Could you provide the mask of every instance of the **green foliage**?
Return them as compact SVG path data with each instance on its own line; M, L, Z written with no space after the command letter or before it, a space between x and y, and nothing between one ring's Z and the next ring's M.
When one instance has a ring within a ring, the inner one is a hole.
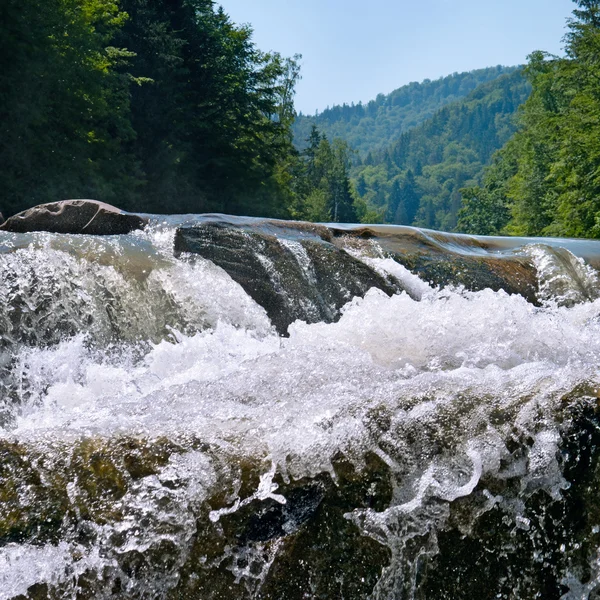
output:
M134 76L151 78L152 83L132 88L132 122L137 133L137 140L132 149L146 176L142 190L144 209L154 212L197 212L216 211L252 214L268 213L274 216L285 216L287 212L279 193L285 179L279 168L291 150L290 126L293 116L293 88L299 74L296 62L276 54L265 54L256 49L251 39L251 28L234 26L222 9L215 10L213 0L121 0L130 18L118 36L119 43L137 54L130 65Z
M524 235L556 235L578 237L600 237L600 3L589 0L578 0L573 19L569 21L569 32L566 37L566 58L559 58L540 52L532 53L526 70L533 87L532 95L525 104L520 117L519 130L498 158L497 175L487 173L482 190L465 190L465 205L460 219L467 229L480 232L475 222L486 218L495 205L485 202L501 187L504 207L509 211L510 217L501 230L508 233Z
M261 52L254 46L248 26L237 27L211 0L87 0L6 0L0 8L0 119L3 129L0 139L0 179L3 191L2 211L9 214L39 203L72 197L94 197L133 210L160 212L223 211L286 217L294 200L291 180L296 158L292 145L291 124L295 116L293 105L294 86L299 76L297 61Z
M506 182L516 172L517 166L513 142L509 141L504 148L495 154L491 165L485 172L483 179L483 185L459 190L462 195L462 207L459 211L458 216L457 230L465 233L485 235L499 235L504 233L511 216Z
M357 189L367 206L382 213L386 222L447 230L455 230L461 202L461 188L479 183L484 168L494 154L510 137L515 130L514 115L518 107L528 96L531 88L518 70L481 85L463 100L444 107L429 120L401 135L396 142L384 150L370 154L370 159L355 168L353 172Z
M387 95L379 94L376 99L365 104L334 106L314 116L299 116L294 123L294 137L296 146L302 150L306 147L306 142L311 128L314 124L330 138L339 138L345 141L363 157L374 151L382 150L393 143L403 133L419 125L431 117L444 106L466 97L480 85L514 71L514 67L497 66L465 73L451 75L434 81L426 80L421 83L413 82L394 91Z
M2 128L0 139L0 181L2 185L2 209L9 213L31 205L64 197L85 197L99 193L109 201L117 199L120 188L132 186L132 174L136 171L134 162L118 155L123 144L134 138L134 133L128 120L129 100L128 93L129 79L119 72L119 67L131 54L110 45L111 36L123 23L126 17L114 0L5 0L0 8L0 121Z
M313 126L307 141L308 145L302 155L296 182L297 190L297 204L293 213L294 217L312 221L331 222L356 222L358 218L356 203L356 193L350 180L349 172L352 152L346 143L336 138L332 143ZM366 207L361 207L361 216L368 217Z

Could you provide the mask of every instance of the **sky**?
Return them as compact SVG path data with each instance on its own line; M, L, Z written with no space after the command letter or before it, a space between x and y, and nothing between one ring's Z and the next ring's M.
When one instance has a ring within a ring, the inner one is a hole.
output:
M295 104L298 111L309 114L335 104L365 102L413 81L433 80L446 75L490 66L524 64L528 54L536 49L562 55L566 21L576 5L569 0L216 0L236 24L250 24L254 31L253 39L259 49L279 52L286 57L301 54L302 80L297 84Z

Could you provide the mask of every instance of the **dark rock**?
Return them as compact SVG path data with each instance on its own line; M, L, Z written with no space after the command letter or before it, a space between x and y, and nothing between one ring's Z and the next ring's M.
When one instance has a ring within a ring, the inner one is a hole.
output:
M254 493L265 466L263 458L229 455L198 440L189 449L205 453L218 475L218 483L203 491L193 507L195 526L190 529L189 547L180 547L167 534L142 549L113 552L115 566L100 572L91 567L74 575L79 598L96 598L107 584L117 589L123 573L135 583L137 594L107 594L115 598L143 598L146 582L177 573L164 598L302 600L310 589L311 598L368 598L388 568L396 569L399 556L364 532L347 515L353 511L368 508L379 514L399 499L394 497L398 475L373 452L365 453L361 470L341 452L332 458L333 473L326 472L287 482L275 474L276 493L286 498L286 504L256 497L215 521L209 517L211 511L229 508ZM419 535L410 538L401 554L415 565L405 582L412 594L401 595L383 588L376 597L454 600L507 598L558 600L569 592L569 574L573 575L573 598L579 581L597 598L595 566L600 539L600 507L596 497L600 475L600 428L596 390L581 387L564 396L564 420L558 457L568 486L554 497L542 488L527 490L519 477L486 473L472 493L449 503L449 520L435 532L435 548L424 552L428 540ZM0 443L0 501L5 509L0 518L0 543L53 544L72 535L83 545L95 544L92 533L107 523L119 523L124 518L122 499L140 493L137 482L153 473L159 473L173 455L187 451L167 440L118 439L77 441L58 462L36 449L6 441ZM22 598L73 597L62 582L35 583ZM375 428L389 429L388 417L380 409L369 416ZM518 457L528 444L527 435L506 447ZM178 484L163 477L159 480L164 492ZM177 531L178 524L163 523L166 532ZM489 507L490 495L505 500ZM519 523L510 507L521 506ZM123 546L116 533L111 543Z
M301 600L307 597L307 590L311 590L310 598L367 598L390 560L390 550L373 539L362 534L356 525L345 516L356 508L384 509L389 505L393 492L391 473L380 458L370 453L365 456L365 468L359 471L341 454L334 458L335 483L329 473L322 473L311 479L303 479L286 483L277 476L274 481L279 485L277 492L287 499L286 505L279 505L270 499L262 501L256 500L231 514L223 515L217 525L199 521L190 557L182 569L179 584L169 595L169 600L184 598L202 598L208 600L259 598L266 600ZM268 552L269 544L277 544L276 557L266 572L258 595L249 594L242 582L236 580L233 570L248 568L252 573L253 563L245 564L254 557L257 574L265 558L250 551L259 547ZM222 558L225 553L230 554L226 560Z
M333 322L340 318L342 307L355 296L363 296L373 286L390 295L404 290L404 285L392 277L384 277L362 261L354 258L354 253L373 258L391 258L435 287L462 286L469 291L478 291L488 288L521 295L531 303L539 304L537 271L530 257L510 252L498 252L479 238L424 231L412 228L387 226L369 227L348 226L330 227L310 223L269 220L250 220L233 222L222 217L211 217L202 224L178 228L175 240L175 252L198 254L223 268L267 313L279 333L285 334L289 325L297 319L309 322Z
M438 553L422 565L419 586L423 597L444 600L514 598L529 600L540 598L555 600L568 597L597 598L600 585L590 585L595 575L592 571L600 542L600 507L596 498L600 473L600 430L596 396L585 399L585 390L575 390L567 399L565 427L561 437L560 460L564 476L568 484L557 498L540 489L528 495L518 477L502 480L483 478L472 495L456 500L451 506L451 515L447 529L438 533ZM460 523L468 520L475 513L478 502L484 505L485 492L522 502L523 509L520 523L497 506L483 513L471 527L468 536L461 530ZM591 595L571 595L567 584L569 574L594 588Z
M227 532L242 545L251 542L263 542L288 535L295 532L313 516L325 496L325 485L319 481L310 481L301 486L291 488L286 494L286 504L281 504L270 498L262 501L256 500L238 510L230 519L224 519Z
M341 308L355 296L362 296L373 286L390 295L403 289L397 281L388 280L343 250L326 241L329 231L322 226L306 227L307 223L300 223L296 230L290 222L280 226L273 221L260 228L242 227L220 222L208 222L198 226L182 227L177 230L175 241L175 254L193 253L211 261L225 270L267 313L278 332L285 335L289 325L298 319L308 322L335 322L341 315Z
M426 231L409 227L393 226L378 226L331 229L335 246L355 248L367 254L375 244L379 252L392 259L435 287L461 286L470 291L478 291L489 288L495 291L503 290L510 294L519 294L534 304L538 303L537 294L538 288L537 271L529 257L512 253L502 253L475 237Z
M3 214L0 211L0 225L2 225L5 221Z
M138 215L126 213L111 205L93 200L66 200L36 206L11 217L0 226L0 230L21 233L26 233L38 231L67 234L109 235L130 233L131 231L144 228L149 220Z
M488 288L522 296L534 305L539 303L537 270L529 256L496 248L491 239L429 231L397 226L327 226L309 223L263 219L236 219L210 214L202 224L180 227L175 237L175 253L195 253L222 267L259 304L264 307L277 330L283 334L294 320L333 322L339 318L341 308L355 296L362 296L373 286L391 295L404 290L404 285L391 276L385 277L354 257L354 253L373 258L390 258L435 287L461 286L470 291L478 291Z

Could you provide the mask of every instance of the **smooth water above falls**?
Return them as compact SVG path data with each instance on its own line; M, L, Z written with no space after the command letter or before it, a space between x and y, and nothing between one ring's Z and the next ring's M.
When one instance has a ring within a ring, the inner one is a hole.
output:
M0 233L0 598L287 599L600 598L600 481L598 399L600 348L600 242L479 238L392 227L318 227L218 216L154 218L147 231L109 237Z

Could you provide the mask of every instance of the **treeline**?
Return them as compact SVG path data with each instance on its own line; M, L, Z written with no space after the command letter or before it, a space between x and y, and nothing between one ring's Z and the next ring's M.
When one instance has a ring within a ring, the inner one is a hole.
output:
M37 204L67 198L96 198L129 210L162 213L218 211L239 214L305 218L315 215L325 220L355 219L353 190L347 175L349 152L345 146L321 138L309 154L299 154L292 145L293 99L299 72L296 60L257 50L249 27L236 25L210 0L4 0L0 6L0 190L0 210L6 216Z
M237 25L211 0L3 0L0 7L0 211L6 216L34 205L66 198L96 198L136 212L175 213L219 212L321 221L386 222L486 234L600 236L600 2L580 0L569 26L564 59L535 52L525 70L497 67L407 86L365 105L335 107L313 118L296 117L293 102L295 85L300 77L297 59L260 51L253 42L251 28Z
M531 88L519 69L479 86L463 100L444 107L426 122L404 133L390 146L378 152L370 152L362 163L354 168L353 173L358 193L367 206L378 214L378 219L385 222L446 230L454 230L462 200L461 188L479 183L484 169L494 153L506 143L515 131L514 115L518 108L528 98Z
M463 190L464 206L460 214L458 229L469 233L593 237L600 238L600 3L592 0L575 0L578 6L568 24L569 30L565 38L566 57L562 58L538 52L532 55L525 71L534 89L520 114L518 131L494 158L480 186L471 186Z
M414 82L399 88L387 95L380 94L373 100L367 103L335 105L314 116L299 115L293 126L294 142L299 149L306 148L313 124L329 138L339 138L345 141L364 158L369 152L384 149L395 141L401 134L431 118L437 111L446 105L466 97L482 84L514 71L516 67L498 66L447 76L434 81L426 80L421 83Z

